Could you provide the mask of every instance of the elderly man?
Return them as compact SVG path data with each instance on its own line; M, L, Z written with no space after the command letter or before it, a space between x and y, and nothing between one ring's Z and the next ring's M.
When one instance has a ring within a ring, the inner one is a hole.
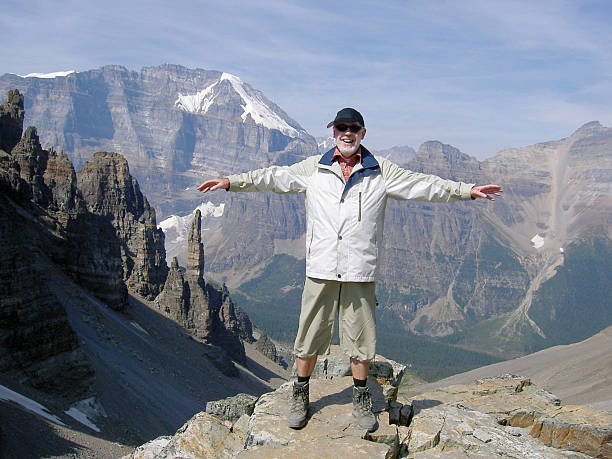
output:
M328 125L333 131L336 147L324 154L313 156L290 166L274 166L204 182L198 189L203 192L221 189L233 191L273 191L279 193L306 193L307 226L306 231L306 274L298 330L294 348L297 365L297 379L294 383L287 419L291 428L302 428L306 423L309 400L309 378L315 367L317 356L328 353L335 321L338 316L341 349L349 357L354 381L353 394L353 415L361 428L371 431L377 429L377 422L372 410L371 396L366 384L370 360L374 359L376 348L375 310L375 283L382 240L385 209L388 197L403 200L412 199L443 202L484 198L493 201L502 191L498 185L475 186L403 169L383 158L377 158L361 144L366 132L364 118L354 108L343 108Z

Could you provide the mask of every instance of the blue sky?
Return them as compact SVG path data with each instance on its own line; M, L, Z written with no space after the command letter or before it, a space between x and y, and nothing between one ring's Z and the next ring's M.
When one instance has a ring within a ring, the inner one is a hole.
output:
M343 106L354 106L364 114L368 131L364 143L376 149L405 144L416 148L426 140L440 140L482 159L502 149L566 137L583 124L595 120L612 127L612 2L602 0L480 1L365 1L337 2L268 0L244 2L234 0L212 1L178 0L173 1L1 0L0 23L3 32L0 53L0 74L89 70L108 64L121 64L132 70L168 63L233 73L263 92L313 135L327 135L326 124Z

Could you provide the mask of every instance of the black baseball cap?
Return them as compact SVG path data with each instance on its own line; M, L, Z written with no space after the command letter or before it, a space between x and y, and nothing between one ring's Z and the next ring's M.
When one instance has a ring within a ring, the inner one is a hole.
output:
M359 123L363 127L365 127L365 123L362 115L358 111L353 108L344 108L337 112L335 119L328 124L327 127L328 128L337 123Z

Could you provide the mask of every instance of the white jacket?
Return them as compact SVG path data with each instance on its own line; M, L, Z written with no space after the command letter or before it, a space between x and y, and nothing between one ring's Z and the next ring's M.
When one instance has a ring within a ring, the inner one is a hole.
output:
M274 166L229 176L231 191L260 191L267 190L279 193L306 193L307 228L306 233L306 275L313 278L343 281L365 282L376 281L380 249L382 242L385 210L387 198L445 202L470 198L471 184L442 179L436 176L413 172L402 168L383 158L377 159L364 146L361 146L362 162L354 167L349 179L345 181L338 161L332 162L333 149L323 155L312 156L291 166Z

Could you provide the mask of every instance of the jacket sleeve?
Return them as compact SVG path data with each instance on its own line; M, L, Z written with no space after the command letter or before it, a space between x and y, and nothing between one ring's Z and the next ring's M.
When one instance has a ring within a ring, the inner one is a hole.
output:
M381 167L381 173L384 179L388 196L395 199L404 200L417 200L439 202L445 202L471 199L471 188L475 185L466 183L443 179L438 176L414 172L400 167L390 161L383 159L379 159L379 163Z
M230 186L229 191L255 192L256 191L272 191L278 193L296 193L305 192L308 184L309 178L316 169L316 164L321 156L312 156L302 161L289 166L273 166L233 175L229 175Z

